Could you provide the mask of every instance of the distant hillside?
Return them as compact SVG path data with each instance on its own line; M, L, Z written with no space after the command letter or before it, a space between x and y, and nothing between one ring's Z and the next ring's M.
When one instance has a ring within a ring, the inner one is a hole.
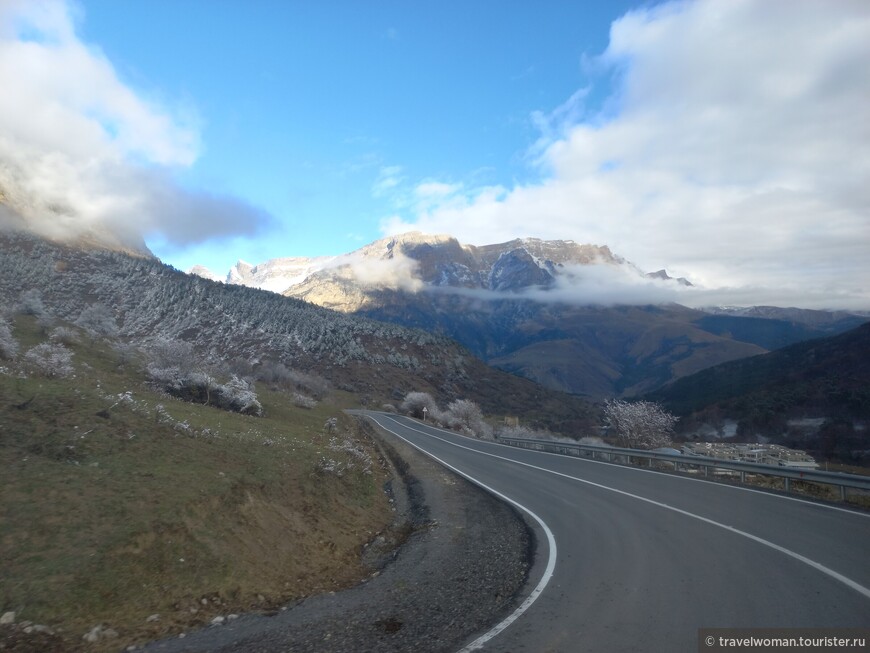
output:
M640 306L602 307L544 303L519 299L482 301L450 294L420 293L412 299L404 295L377 308L360 312L371 317L426 329L453 337L494 366L534 380L550 388L597 397L620 395L633 396L660 386L674 379L721 362L763 353L763 348L711 334L692 323L698 312L678 306Z
M677 414L686 415L714 404L737 408L742 404L769 403L790 414L814 414L820 412L864 419L870 418L870 323L836 336L803 342L766 354L718 365L682 379L647 395L651 399L662 402Z
M774 350L799 342L815 338L837 334L853 329L867 321L866 317L848 313L788 308L766 307L752 307L741 309L706 309L712 314L704 316L696 322L698 326L714 334L754 344L769 350Z
M824 453L839 451L842 458L847 452L851 457L865 458L870 447L870 433L867 428L870 417L870 323L836 336L799 343L770 353L716 366L679 380L646 396L665 405L668 409L683 417L684 430L730 420L737 423L737 436L750 440L759 436L799 445ZM798 428L801 423L815 425L810 428Z
M38 289L48 310L59 318L73 322L87 305L99 303L111 308L119 325L122 338L141 344L165 337L192 342L199 353L216 361L243 360L254 366L280 363L295 370L316 372L332 381L336 386L359 395L363 401L396 401L412 390L429 392L445 401L461 397L477 401L486 413L520 415L556 430L570 432L584 428L590 421L591 408L581 400L547 390L531 382L489 367L447 337L336 312L261 290L219 283L182 273L153 259L97 249L89 250L63 246L21 234L0 234L0 302L14 304L23 290Z

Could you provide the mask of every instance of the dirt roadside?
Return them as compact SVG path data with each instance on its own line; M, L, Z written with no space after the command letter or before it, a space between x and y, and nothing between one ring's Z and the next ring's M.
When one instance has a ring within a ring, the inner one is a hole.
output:
M142 650L157 653L172 653L383 652L413 651L419 653L455 651L477 633L482 632L512 611L523 597L534 550L533 534L515 510L447 470L404 443L387 435L375 436L394 473L389 491L397 513L394 528L369 546L363 556L373 570L371 579L349 590L309 598L267 615L246 615L187 635L151 643Z

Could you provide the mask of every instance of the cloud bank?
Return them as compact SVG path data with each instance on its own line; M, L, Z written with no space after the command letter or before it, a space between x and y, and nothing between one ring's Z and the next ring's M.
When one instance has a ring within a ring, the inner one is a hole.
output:
M586 61L592 79L616 79L611 95L599 110L577 108L589 97L584 88L551 115L535 114L542 136L532 151L544 181L506 188L443 187L440 195L425 194L427 202L384 220L382 229L390 234L411 230L453 234L463 242L482 244L508 240L520 234L604 244L648 271L663 268L709 289L711 299L838 308L870 308L870 142L870 124L865 115L870 102L870 38L870 5L860 0L839 2L743 0L703 0L695 2L671 2L630 12L612 24L609 45L601 55Z
M173 107L150 99L126 85L102 52L82 42L76 34L74 6L64 1L0 0L0 136L0 200L6 206L0 220L58 239L83 235L98 236L107 230L122 241L135 242L148 235L179 246L225 236L253 233L269 221L267 214L238 199L184 189L174 180L173 172L193 164L199 154L200 136L195 113L183 106Z

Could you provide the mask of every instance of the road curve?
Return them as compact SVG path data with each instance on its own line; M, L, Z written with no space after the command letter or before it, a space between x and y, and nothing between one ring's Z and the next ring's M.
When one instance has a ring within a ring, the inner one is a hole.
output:
M870 624L870 515L772 494L640 469L520 449L467 438L396 415L360 411L384 430L406 441L526 511L540 541L532 592L511 621L469 641L463 650L541 653L596 651L697 651L699 628L867 628Z

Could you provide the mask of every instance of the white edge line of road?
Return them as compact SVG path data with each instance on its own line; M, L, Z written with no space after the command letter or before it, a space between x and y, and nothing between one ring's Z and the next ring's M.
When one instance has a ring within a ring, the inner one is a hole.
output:
M481 454L569 479L648 503L701 521L747 538L787 555L817 570L842 583L870 599L870 589L827 567L798 553L767 540L733 527L676 507L628 492L545 468L464 446L425 432L410 426L404 425L405 427L459 448L466 449Z
M523 614L539 597L552 578L557 558L557 548L555 538L552 532L545 522L531 510L518 502L492 488L434 455L368 416L381 428L391 433L419 451L428 456L455 473L528 514L537 522L544 532L548 541L549 556L547 564L543 574L536 587L511 614L502 621L461 649L458 653L469 653L479 649L507 628Z

